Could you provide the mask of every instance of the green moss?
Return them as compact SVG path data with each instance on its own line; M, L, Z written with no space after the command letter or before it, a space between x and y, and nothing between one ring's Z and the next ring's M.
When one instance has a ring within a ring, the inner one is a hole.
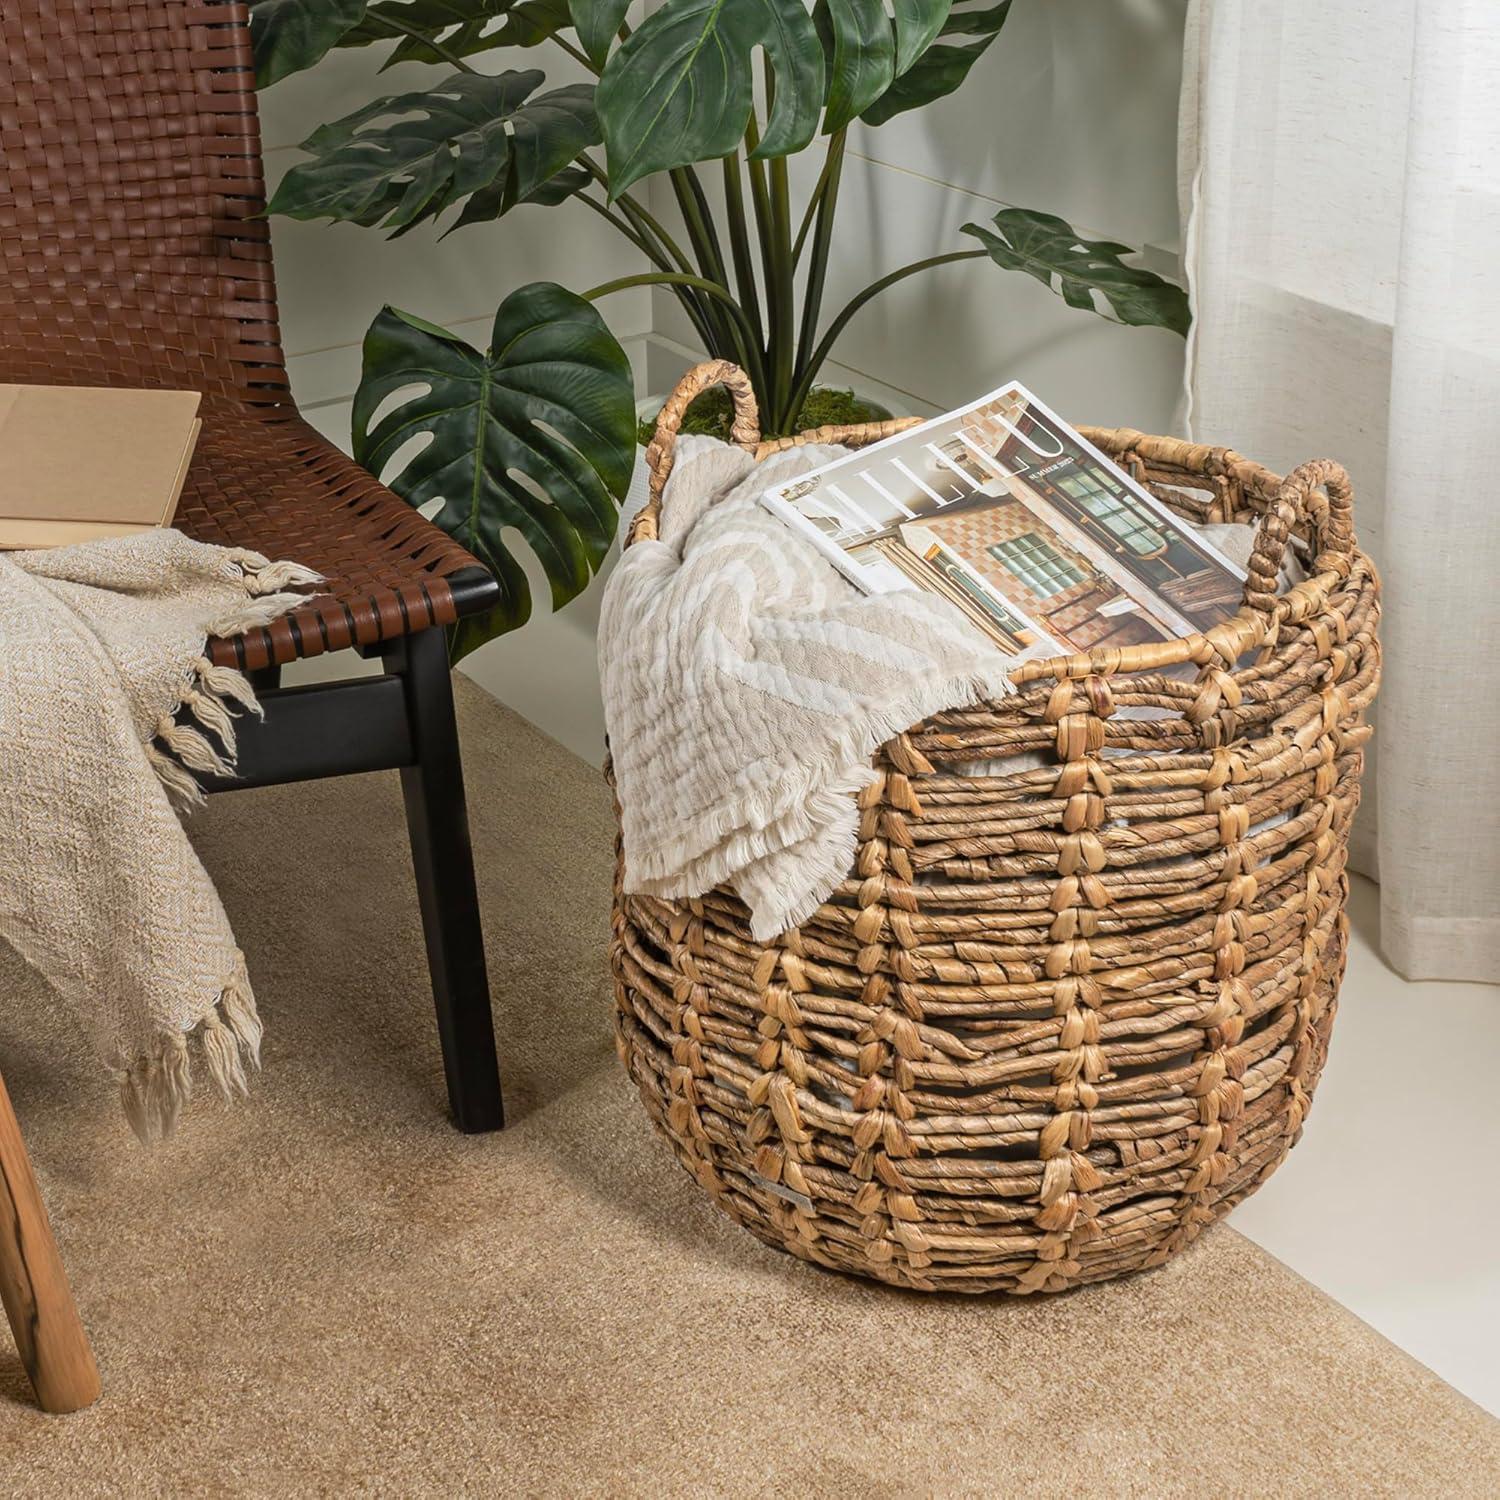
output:
M800 432L826 425L851 425L886 420L893 415L888 409L867 398L856 396L852 390L822 387L815 387L804 404L795 424L795 431Z
M846 389L814 387L793 426L794 433L826 425L850 425L888 419L891 415L888 410ZM723 387L713 387L698 397L688 408L680 430L684 433L704 434L729 441L733 415L732 402ZM656 413L639 421L638 440L643 446L650 442L656 423Z

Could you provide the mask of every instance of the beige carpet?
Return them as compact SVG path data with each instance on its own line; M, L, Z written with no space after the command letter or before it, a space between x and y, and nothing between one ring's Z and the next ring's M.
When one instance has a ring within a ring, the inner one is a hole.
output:
M60 1017L0 1013L0 1061L31 1143L105 1376L104 1400L82 1416L48 1419L34 1410L18 1360L0 1336L0 1490L12 1495L736 1495L1476 1495L1500 1494L1500 1425L1227 1227L1157 1274L1048 1301L925 1299L834 1277L779 1256L719 1219L653 1137L611 1053L604 960L612 838L607 797L596 773L472 688L462 698L472 809L512 1125L504 1135L467 1140L449 1129L395 776L220 797L198 823L200 842L249 954L267 1027L265 1070L247 1104L196 1103L177 1140L152 1154L134 1144L108 1087Z

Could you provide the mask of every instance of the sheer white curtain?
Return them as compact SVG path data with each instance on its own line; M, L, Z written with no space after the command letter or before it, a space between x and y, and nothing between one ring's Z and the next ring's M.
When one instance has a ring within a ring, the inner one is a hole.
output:
M1188 367L1189 424L1195 438L1231 445L1281 471L1311 456L1340 459L1354 476L1360 537L1383 571L1385 671L1375 748L1356 840L1356 865L1381 880L1383 951L1405 976L1500 981L1500 253L1500 2L1481 0L1191 0L1185 53L1181 178L1195 325Z

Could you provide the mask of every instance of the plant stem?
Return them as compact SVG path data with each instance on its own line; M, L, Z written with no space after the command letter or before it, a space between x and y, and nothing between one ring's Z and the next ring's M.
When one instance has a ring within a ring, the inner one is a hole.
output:
M603 203L579 192L577 198L598 213L633 243L662 271L672 272L672 263L659 248L654 246L627 221L616 217ZM680 304L699 337L707 344L711 335L710 326L703 314L697 294L685 287L674 288Z
M701 277L671 272L646 272L615 279L592 288L580 294L583 300L593 301L618 291L645 285L684 285L693 287L720 301L741 318L745 316L731 292L714 281Z
M753 155L759 144L758 126L752 111L745 134L746 165L749 178L763 273L767 317L770 331L766 357L769 364L771 346L776 342L780 331L783 308L774 295L774 262L770 199L764 163ZM764 414L771 411L771 393L765 384L756 384L755 393L760 411Z
M761 407L773 433L785 432L784 415L793 375L795 347L795 292L789 188L785 157L773 157L768 164L769 190L763 243L770 328L768 351L769 389ZM762 55L764 100L768 118L775 106L777 78L768 55ZM756 129L753 108L749 127Z
M633 195L627 192L614 201L637 234L653 248L646 249L649 258L664 269L671 269L671 261L685 274L694 274L696 268L669 232ZM707 302L700 294L686 287L676 287L674 293L706 349L713 349L722 337L722 331ZM577 160L608 195L609 181L606 170L586 152L580 152Z
M580 63L595 76L600 76L601 71L583 51L563 39L557 32L553 32L550 39L570 56Z
M600 285L581 294L584 300L591 302L618 291L643 286L662 285L691 287L714 299L725 308L741 335L748 358L758 367L759 353L755 346L747 315L727 288L707 278L667 272L647 272L621 278ZM752 363L744 366L754 378Z
M465 73L478 74L477 70L461 57L433 38L407 23L389 15L376 13L370 17L395 32L415 40L427 47L437 56Z
M673 271L673 263L659 247L653 245L625 219L617 216L601 201L592 198L579 191L575 198L596 212L628 239L660 270Z
M764 349L764 333L753 258L750 247L738 151L722 158L729 237L739 299L755 331L757 345Z
M777 314L772 317L770 403L768 414L772 431L778 433L785 431L792 388L795 353L794 269L791 254L790 200L787 168L785 158L773 158L769 164L770 188L770 218L772 265L768 283L772 289L772 305Z
M812 350L821 313L847 132L840 130L830 138L824 172L817 198L816 228L814 233L795 364L794 385L799 386ZM793 409L784 414L787 426L794 422L799 412Z
M793 246L793 263L799 262L806 238L812 226L834 160L834 137L830 137L824 163L804 211ZM841 143L846 132L841 131L835 134ZM838 155L841 168L843 151L841 144Z
M727 287L728 277L722 250L705 193L694 169L690 166L673 169L670 176L702 270Z
M670 179L702 277L709 279L728 292L728 277L716 238L700 204L701 185L695 194L696 176L688 169L679 168L671 170ZM706 351L716 357L730 357L737 354L742 365L749 369L749 353L739 347L733 324L720 307L714 306L712 320L719 333Z
M897 282L926 269L953 262L986 256L988 252L982 249L951 252L925 259L897 270L871 284L850 301L835 317L801 373L790 405L794 413L799 410L810 392L817 373L827 358L836 340L856 313L879 293Z
M672 257L683 271L691 274L695 268L686 254L661 223L629 192L620 195L615 201L640 232L651 238ZM609 195L609 180L606 170L585 151L579 154L577 161Z
M642 235L657 244L679 270L692 275L695 268L677 243L639 203L632 195L624 194L617 200L620 210Z

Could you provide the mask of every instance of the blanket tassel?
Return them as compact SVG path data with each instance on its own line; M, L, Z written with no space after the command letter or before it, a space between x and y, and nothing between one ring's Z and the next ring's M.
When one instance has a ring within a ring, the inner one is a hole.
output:
M258 1069L262 1029L241 955L236 972L204 1015L187 1032L168 1031L120 1074L124 1112L137 1135L148 1144L171 1134L192 1092L192 1052L196 1050L221 1096L231 1099L248 1093L247 1066ZM216 665L204 654L194 662L191 674L171 712L162 716L145 748L151 766L176 806L185 809L201 806L205 796L195 773L232 777L236 751L235 714L264 715L248 677L231 666ZM208 626L208 636L232 637L271 622L304 599L288 590L322 581L318 572L291 562L270 562L260 554L236 549L228 558L233 574L243 585L247 598L236 610Z
M172 713L162 717L146 750L149 761L176 806L193 810L204 802L204 793L193 772L224 777L232 776L237 745L233 719L240 711L262 718L263 712L247 677L234 668L213 664L206 656L196 659L189 684L184 688ZM177 722L184 710L194 723Z
M162 716L146 749L149 760L175 805L184 810L200 806L205 798L193 772L221 777L232 777L236 750L233 716L240 711L263 716L248 677L232 667L215 665L205 654L194 662L191 676L170 712ZM314 569L287 560L272 562L259 553L235 548L226 555L227 575L242 585L246 597L234 610L207 626L208 637L233 637L269 624L305 600L305 596L288 591L323 581ZM184 711L195 723L178 722Z
M258 1069L262 1028L242 963L239 971L221 993L214 1004L189 1032L164 1032L148 1052L134 1061L121 1075L121 1093L125 1114L137 1136L149 1145L170 1135L192 1093L192 1051L196 1049L219 1093L228 1100L248 1093L247 1065Z

